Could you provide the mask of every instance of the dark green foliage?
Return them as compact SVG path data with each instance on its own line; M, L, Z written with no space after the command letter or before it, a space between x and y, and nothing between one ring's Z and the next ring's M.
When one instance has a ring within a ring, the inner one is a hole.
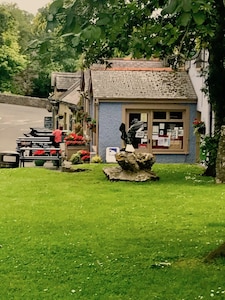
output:
M213 135L215 136L205 136L204 139L201 144L200 149L200 158L201 160L206 166L207 167L204 173L204 175L208 176L212 176L215 177L216 175L216 166L217 152L220 135L219 132L216 134Z
M51 85L50 74L47 74L42 71L40 71L37 77L33 79L33 90L31 95L35 97L48 98L49 94L49 93L51 90Z
M19 39L18 28L18 24L10 10L7 10L4 6L0 5L0 20L1 24L0 33L0 73L1 77L0 84L0 91L2 92L6 91L10 91L14 89L13 78L14 76L25 68L26 61L24 57L21 55L18 41Z
M224 99L225 91L225 34L225 8L222 0L218 0L215 4L215 8L217 12L217 15L214 22L214 34L209 45L209 51L210 55L209 60L209 74L207 82L208 87L209 91L209 99L215 113L215 124L216 130L220 130L221 126L225 124L225 103Z

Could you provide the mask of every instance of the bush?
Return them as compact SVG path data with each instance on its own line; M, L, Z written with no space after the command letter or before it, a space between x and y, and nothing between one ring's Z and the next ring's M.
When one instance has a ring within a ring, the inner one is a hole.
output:
M78 151L79 152L73 154L70 159L70 162L72 162L72 164L81 164L85 162L90 161L90 152L85 150L82 150Z
M102 163L103 162L100 156L98 155L96 155L92 157L91 162L92 163Z

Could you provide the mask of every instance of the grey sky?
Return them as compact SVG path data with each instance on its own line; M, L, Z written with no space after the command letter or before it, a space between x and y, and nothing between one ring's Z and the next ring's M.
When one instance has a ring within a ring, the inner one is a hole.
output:
M40 8L44 6L48 3L53 2L50 0L0 0L0 4L7 3L16 3L20 9L27 11L31 13L36 14L39 8Z

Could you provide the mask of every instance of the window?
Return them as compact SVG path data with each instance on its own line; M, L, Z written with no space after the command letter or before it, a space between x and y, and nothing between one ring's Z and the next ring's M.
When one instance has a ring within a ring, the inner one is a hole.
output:
M162 104L152 105L148 105L144 107L141 105L129 106L125 106L126 128L131 142L136 152L151 152L155 154L173 154L186 153L188 148L188 139L189 125L188 121L189 117L189 107L184 105L183 106L174 104L172 105L160 105Z
M184 122L183 118L184 112L180 111L165 111L159 112L155 111L153 112L152 135L152 149L176 150L180 150L184 149ZM161 119L157 118L161 115L162 117Z

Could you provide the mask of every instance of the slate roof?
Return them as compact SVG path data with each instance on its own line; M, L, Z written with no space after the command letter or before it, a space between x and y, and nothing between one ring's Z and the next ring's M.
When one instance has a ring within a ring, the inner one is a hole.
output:
M107 60L106 59L106 64L93 64L91 67L91 70L106 70L106 65L107 63L108 69L109 70L122 70L120 69L127 70L145 70L155 68L163 68L164 66L163 61L157 59L153 60L138 59L134 60L130 59L125 59L116 58Z
M114 71L114 69L98 71L93 70L91 71L93 94L94 97L100 99L174 99L172 100L179 99L197 101L197 97L190 79L186 71L180 71L176 72L171 70L170 68L157 68L150 68L146 71L140 70L122 70Z
M76 82L66 91L67 92L62 93L58 99L58 100L66 103L71 104L77 105L79 103L80 99L80 81Z
M69 89L74 83L79 82L80 84L81 76L81 72L77 71L79 72L72 73L66 72L53 72L51 76L51 86L56 88L58 90L63 90L65 91Z
M81 71L79 71L74 73L64 72L53 72L51 75L51 84L53 88L54 86L54 93L50 98L66 103L70 104L77 105L80 99L81 79L82 75Z

